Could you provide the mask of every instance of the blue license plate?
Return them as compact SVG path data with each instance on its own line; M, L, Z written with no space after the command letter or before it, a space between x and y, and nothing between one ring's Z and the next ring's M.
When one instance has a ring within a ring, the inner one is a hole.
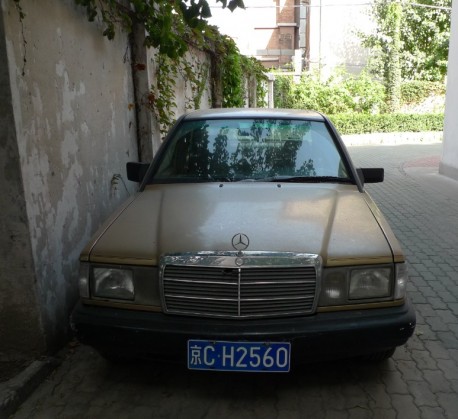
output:
M264 372L289 372L290 366L290 343L286 342L238 342L195 340L188 340L188 369L200 370L233 371Z

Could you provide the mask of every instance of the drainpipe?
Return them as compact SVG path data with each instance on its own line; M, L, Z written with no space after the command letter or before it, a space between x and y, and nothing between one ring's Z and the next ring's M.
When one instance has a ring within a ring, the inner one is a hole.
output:
M135 106L137 133L138 161L143 162L150 162L160 145L160 129L155 117L145 104L144 100L151 88L150 72L152 71L151 64L148 60L147 49L144 44L145 40L145 31L144 26L134 22L132 32L129 36L130 45L133 83Z

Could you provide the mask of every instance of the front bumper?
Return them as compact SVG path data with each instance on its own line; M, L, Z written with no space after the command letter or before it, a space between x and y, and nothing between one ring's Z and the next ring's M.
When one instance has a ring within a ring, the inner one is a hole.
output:
M123 356L173 359L184 362L187 358L187 340L192 339L234 341L291 342L291 358L293 363L302 363L322 359L349 357L385 351L404 344L413 333L416 322L415 312L411 303L407 300L404 305L388 308L321 313L309 316L275 319L249 320L225 320L167 315L160 313L144 312L84 305L79 301L72 314L71 322L78 338L81 342L92 346L104 354L116 352Z

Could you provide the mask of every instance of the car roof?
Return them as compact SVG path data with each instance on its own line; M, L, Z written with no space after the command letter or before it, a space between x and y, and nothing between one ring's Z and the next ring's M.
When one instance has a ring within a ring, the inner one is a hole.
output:
M217 119L230 119L253 118L257 119L262 118L291 119L322 121L325 119L322 114L314 111L305 110L283 109L250 108L249 108L220 108L216 109L200 110L187 113L184 117L185 120Z

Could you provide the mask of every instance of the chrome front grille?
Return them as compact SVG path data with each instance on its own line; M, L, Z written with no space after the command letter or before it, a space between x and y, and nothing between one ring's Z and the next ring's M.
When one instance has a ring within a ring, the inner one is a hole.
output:
M168 256L162 259L161 274L161 288L165 312L170 313L200 316L235 318L278 317L313 313L315 308L318 284L317 278L320 265L318 255L278 254L258 254L229 255L215 254Z

